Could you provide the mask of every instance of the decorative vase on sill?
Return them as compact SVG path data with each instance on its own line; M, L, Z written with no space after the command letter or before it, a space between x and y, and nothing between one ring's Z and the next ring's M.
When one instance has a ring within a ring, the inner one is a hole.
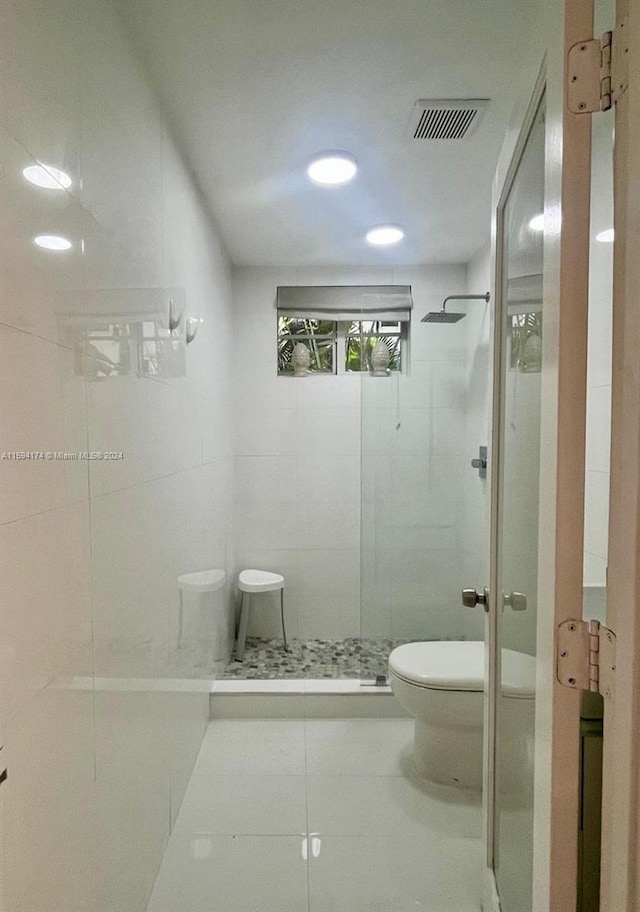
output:
M293 368L293 377L303 377L307 376L310 360L310 353L306 345L300 342L295 344L292 353L291 361Z
M371 353L370 359L373 370L372 372L374 377L386 377L389 373L389 366L391 358L389 350L384 341L379 340L374 347Z

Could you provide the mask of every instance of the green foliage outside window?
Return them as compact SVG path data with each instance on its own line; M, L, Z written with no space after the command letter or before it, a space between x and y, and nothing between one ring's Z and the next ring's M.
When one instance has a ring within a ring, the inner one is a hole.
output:
M285 374L294 372L291 361L293 349L296 343L301 342L309 349L311 359L308 371L318 373L334 373L335 352L337 333L337 323L333 321L308 319L285 316L278 316L278 372Z
M371 353L378 342L382 340L388 348L390 356L389 370L394 371L401 370L401 328L399 323L390 323L379 321L354 321L347 325L346 358L345 370L350 371L371 371Z

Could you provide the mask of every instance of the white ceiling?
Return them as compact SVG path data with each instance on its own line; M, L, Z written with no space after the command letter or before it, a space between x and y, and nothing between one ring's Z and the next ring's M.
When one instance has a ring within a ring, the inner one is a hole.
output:
M234 264L358 264L466 262L488 238L491 184L499 150L528 55L537 12L535 0L133 0L115 0L143 53L175 131L219 226ZM476 132L458 143L409 140L405 132L417 98L486 97L492 99ZM313 154L326 149L345 149L357 156L361 172L351 185L330 190L309 184L304 171ZM368 227L383 222L399 223L406 228L406 240L394 248L373 251L362 239Z

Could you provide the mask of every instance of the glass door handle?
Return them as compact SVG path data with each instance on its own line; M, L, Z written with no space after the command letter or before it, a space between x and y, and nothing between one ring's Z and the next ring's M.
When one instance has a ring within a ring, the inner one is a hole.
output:
M508 595L504 596L504 605L509 607L515 611L523 611L527 609L527 598L526 594L518 592L512 592Z
M489 597L488 589L485 588L483 592L479 593L476 589L462 589L462 602L465 607L474 607L480 603L484 608L485 612L489 611Z
M478 457L471 460L471 466L478 470L479 477L482 479L486 479L487 475L488 457L488 451L487 446L479 446L479 453Z

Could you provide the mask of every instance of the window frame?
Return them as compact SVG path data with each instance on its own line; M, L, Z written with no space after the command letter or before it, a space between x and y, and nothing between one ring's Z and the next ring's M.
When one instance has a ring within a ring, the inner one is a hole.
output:
M390 320L362 319L346 321L342 324L343 330L341 335L339 323L338 335L339 343L342 335L343 350L339 354L340 359L339 363L344 366L344 370L340 373L349 374L369 373L368 369L349 370L347 366L347 344L349 339L360 339L361 357L363 348L362 342L368 338L382 338L386 337L397 338L400 344L399 353L399 366L390 370L391 373L403 373L407 347L408 329L409 321L395 321L392 325L400 327L396 330L384 331L362 331L362 325L366 323L380 324L385 323L392 324ZM361 328L359 332L355 333L348 332L352 323L359 323Z
M324 342L331 341L333 351L332 370L309 370L309 375L337 375L338 355L338 341L339 323L335 320L324 320L318 322L330 322L334 327L333 332L320 334L308 333L281 333L280 328L280 318L289 317L303 321L310 322L316 319L304 316L296 317L291 314L281 314L278 310L276 326L276 364L278 376L292 376L293 372L280 369L278 357L279 353L278 348L280 341L284 339L306 344L308 349L312 351L311 340Z
M376 320L373 313L369 319L329 320L336 327L334 333L318 335L310 334L292 334L280 332L280 318L286 316L294 317L291 313L284 314L277 310L276 321L276 362L277 376L282 377L293 376L292 372L280 370L278 360L278 345L282 339L293 339L309 345L309 340L333 340L333 371L309 370L309 376L340 376L357 375L369 373L367 369L355 370L347 370L347 339L365 339L369 337L391 337L398 338L400 345L399 367L390 372L396 374L408 373L409 329L410 321L395 321L400 329L387 332L368 332L350 333L349 329L355 323L363 324L368 323L391 323L390 320ZM297 319L304 320L308 318L301 314Z

